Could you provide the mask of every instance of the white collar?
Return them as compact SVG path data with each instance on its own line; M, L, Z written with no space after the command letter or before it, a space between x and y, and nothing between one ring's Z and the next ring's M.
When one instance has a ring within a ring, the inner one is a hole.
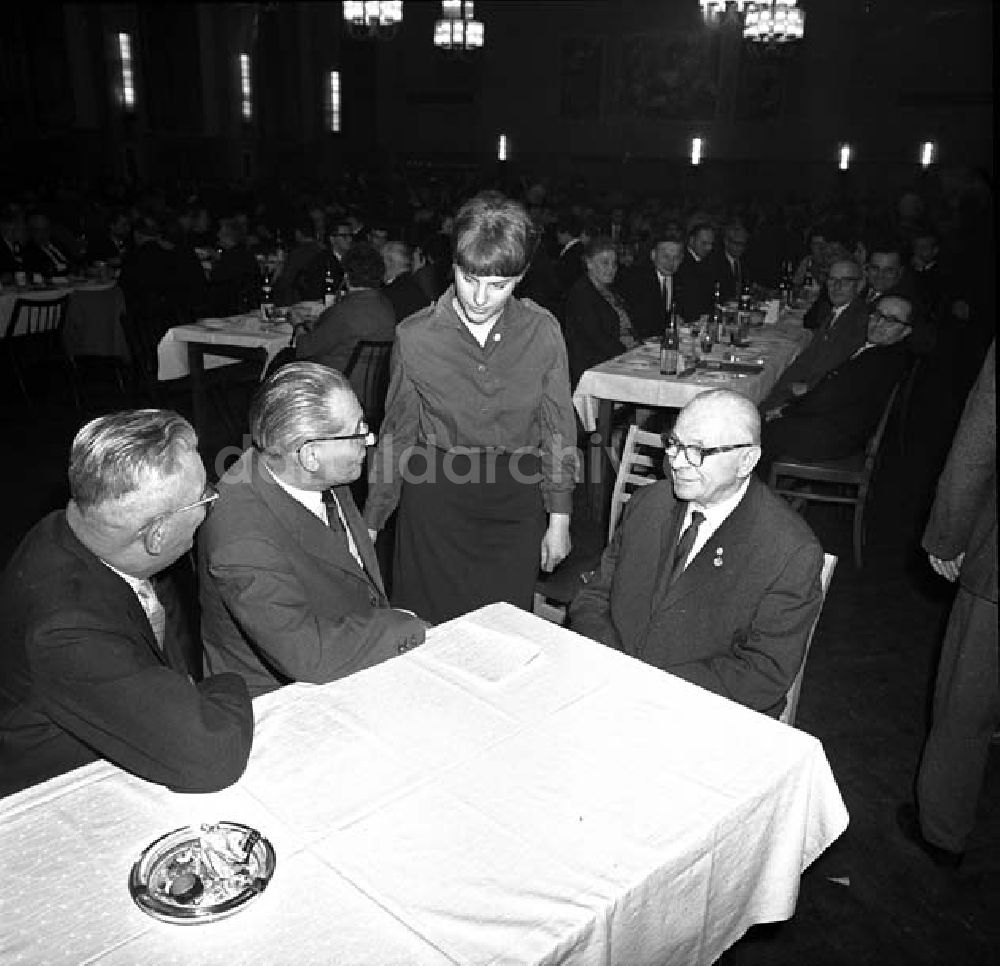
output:
M326 525L328 521L325 505L320 491L302 489L286 482L279 478L262 460L262 465L275 483L294 499Z
M151 581L147 578L139 578L121 571L102 558L98 557L104 565L126 582L136 595L140 602L143 602L142 590L151 587Z
M748 476L738 490L725 500L707 507L692 501L688 506L685 516L685 526L689 522L693 510L700 510L705 516L705 520L702 525L702 529L709 533L714 532L734 510L745 494L750 482L750 476Z

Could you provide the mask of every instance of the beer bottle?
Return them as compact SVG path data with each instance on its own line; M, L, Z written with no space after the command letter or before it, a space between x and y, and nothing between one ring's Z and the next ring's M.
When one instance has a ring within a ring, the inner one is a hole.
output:
M661 344L660 361L660 373L666 375L675 375L680 368L679 333L677 310L674 306L671 311Z

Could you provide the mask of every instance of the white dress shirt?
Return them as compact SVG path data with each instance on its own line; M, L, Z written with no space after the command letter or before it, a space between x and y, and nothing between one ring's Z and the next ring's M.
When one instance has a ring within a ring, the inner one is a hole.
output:
M703 547L708 543L712 536L733 511L742 499L745 494L750 482L749 476L734 495L723 501L710 507L692 501L688 504L679 533L683 534L691 521L692 515L695 510L701 511L705 517L700 527L687 559L684 564L685 569Z
M298 502L321 521L324 526L329 526L327 511L322 492L298 488L278 478L266 465L262 464L276 484L280 487L291 497ZM365 569L352 532L335 493L331 489L331 493L348 542L349 551L360 567Z

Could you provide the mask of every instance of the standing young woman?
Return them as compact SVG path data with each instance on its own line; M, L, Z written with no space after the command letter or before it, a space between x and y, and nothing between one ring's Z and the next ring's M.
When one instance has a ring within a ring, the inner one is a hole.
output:
M504 601L529 609L539 566L550 572L570 551L569 523L576 468L576 428L570 393L565 345L555 318L532 302L511 295L530 263L535 239L531 221L522 205L495 192L483 192L461 206L454 223L454 284L433 304L399 324L381 438L370 474L365 519L374 536L398 505L392 598L394 603L435 624L491 602Z

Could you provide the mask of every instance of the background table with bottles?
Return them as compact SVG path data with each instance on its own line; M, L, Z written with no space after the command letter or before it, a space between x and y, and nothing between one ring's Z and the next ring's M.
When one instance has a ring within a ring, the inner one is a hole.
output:
M591 453L598 452L597 465L591 471L591 504L598 513L603 513L612 482L611 435L615 405L627 404L650 409L680 409L700 393L713 388L731 389L760 404L784 371L810 340L812 333L801 326L801 313L791 311L782 314L777 324L759 326L750 330L749 345L744 347L716 344L705 358L720 361L732 358L739 361L764 363L759 374L749 374L701 370L685 375L665 375L660 372L660 342L651 340L634 349L585 371L573 392L573 401L583 428L596 436L591 439Z
M197 431L202 432L207 425L208 408L205 369L215 369L248 360L259 362L261 376L265 373L271 361L292 343L293 320L308 320L316 317L322 310L321 302L303 302L290 307L288 318L265 324L260 312L215 319L203 318L192 324L176 326L168 330L158 345L158 380L163 381L190 377L194 423Z

